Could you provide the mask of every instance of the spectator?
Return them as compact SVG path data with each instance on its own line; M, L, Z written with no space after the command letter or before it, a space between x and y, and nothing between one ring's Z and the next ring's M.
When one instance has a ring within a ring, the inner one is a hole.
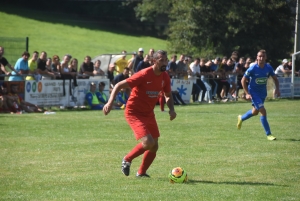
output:
M173 54L175 55L172 55L171 60L169 61L166 69L168 70L166 71L173 72L171 73L175 75L172 77L176 78L176 73L177 65L176 63L177 55Z
M53 72L52 71L52 58L47 58L46 63L46 69L48 72L55 73ZM51 80L51 76L44 75L43 74L41 79L44 80Z
M137 71L137 67L140 61L142 61L144 59L143 55L144 51L143 48L139 48L138 53L135 57L134 61L133 59L133 64L132 68L135 74Z
M104 82L100 82L98 86L99 87L97 92L96 90L96 96L97 94L98 99L100 102L100 104L104 104L103 105L107 103L108 99L107 95L104 93L105 84Z
M103 106L103 102L101 105L101 102L98 97L96 91L97 86L96 85L94 82L91 82L90 85L90 90L86 93L85 100L87 104L89 109L94 110L102 110Z
M53 72L57 73L57 76L60 77L60 73L59 71L61 67L60 63L60 59L58 55L54 55L52 58L52 62L51 66L52 72Z
M180 57L181 58L177 61L176 62L177 67L176 68L176 73L177 79L184 79L184 78L187 74L188 65L187 67L184 61L185 57L186 56L182 54Z
M7 84L4 82L3 82L0 88L0 98L2 103L1 104L0 112L3 113L1 112L5 113L9 113L12 112L10 108L13 106L13 102L18 100L9 96L8 95Z
M9 77L9 81L22 81L24 80L23 75L25 75L29 73L28 60L28 59L30 56L30 54L26 51L24 51L21 58L18 59L16 63L14 69L16 70L11 72L11 76Z
M28 59L29 74L33 74L32 75L26 76L26 80L35 80L35 78L37 75L37 62L39 54L37 51L34 51L31 59L29 61Z
M86 56L83 63L82 63L80 67L80 71L79 72L82 79L87 79L90 77L88 76L93 76L94 74L93 75L94 65L92 61L91 63L91 58L90 56Z
M117 67L116 72L117 70L117 74L121 74L123 71L125 67L127 67L128 60L127 62L126 57L127 52L124 50L122 52L122 57L116 60L115 63L115 64Z
M178 91L176 90L174 91L172 91L173 101L174 99L174 105L182 105L180 104L185 105L187 104L182 100L182 99Z
M149 51L148 55L150 55L148 56L152 58L154 54L155 50L152 48L150 48Z
M230 85L230 88L226 90L226 95L228 99L233 100L234 100L233 94L234 96L236 89L236 79L237 79L234 71L235 67L234 60L233 60L230 58L229 58L225 67L225 71L226 75L228 78L227 80Z
M227 102L228 101L228 97L227 99L225 95L226 90L229 90L230 86L230 85L227 80L226 75L224 68L226 68L226 63L225 65L223 64L221 68L218 69L217 74L218 72L218 76L219 82L218 80L217 94L217 98L223 102Z
M110 81L110 89L114 84L114 78L115 64L113 63L112 62L109 66L107 73L107 77Z
M238 98L239 92L239 90L243 88L241 84L241 80L245 71L244 72L245 67L244 69L245 63L245 59L244 57L240 57L239 62L235 64L235 69L234 71L237 77L237 85L236 94L232 95L235 97L233 98Z
M25 101L20 97L18 93L19 93L19 85L15 84L11 84L13 85L10 85L11 92L8 95L8 96L15 97L17 101L17 105L18 105L16 108L17 113L21 112L22 110L29 113L36 112L43 112L43 110L38 107L38 106ZM16 103L15 101L14 105Z
M136 70L137 69L136 73L137 72L148 67L150 67L149 58L150 58L149 55L145 55L144 59L142 61L141 60L137 66Z
M214 91L216 86L215 82L210 78L212 78L211 71L210 66L211 68L212 62L213 61L209 60L205 63L206 60L205 59L201 59L200 61L200 65L201 79L205 86L207 91L206 94L206 99L208 103L214 103L213 98L213 91Z
M126 89L122 88L118 93L115 99L115 106L116 110L117 108L121 109L125 109L128 98L128 96L126 92Z
M101 61L100 60L96 60L94 64L94 71L93 72L94 76L104 76L105 74L103 70L102 71L100 67L101 65Z
M48 78L46 79L56 79L56 77L55 73L51 72L50 73L46 67L47 57L47 53L44 51L42 51L40 57L37 61L37 73L43 76Z
M197 58L196 57L195 62L194 62L190 64L190 69L188 69L188 79L192 81L193 83L192 94L192 98L193 102L197 102L199 95L199 94L201 90L200 86L197 83L197 75L200 74L200 66L198 70L197 66L197 62L199 67L199 64L200 60L201 59Z
M65 55L63 61L62 61L60 66L58 67L60 68L59 70L61 77L61 78L63 81L63 95L65 95L66 94L65 89L65 80L69 80L71 84L71 80L72 78L73 80L74 86L77 86L76 73L71 71L73 70L69 66L71 56ZM72 94L71 85L70 83L69 85L69 92L71 96ZM75 61L76 64L74 65L78 65L77 59L75 60L74 58L73 62Z
M117 75L118 76L114 77L114 85L123 80L127 79L129 77L129 73L130 69L127 67L125 67L122 73Z
M288 61L287 59L283 59L282 64L277 67L275 71L276 76L279 77L289 77L292 72L293 71L289 69L288 65Z
M136 56L136 52L133 52L132 55L132 57L128 60L127 67L129 67L132 75L133 73L133 63L134 59Z
M1 75L11 75L11 72L7 71L5 67L8 66L11 71L15 71L15 68L14 70L13 66L10 65L5 57L3 57L4 53L4 47L0 46L0 74L0 80L5 80L5 78L6 77L2 76Z

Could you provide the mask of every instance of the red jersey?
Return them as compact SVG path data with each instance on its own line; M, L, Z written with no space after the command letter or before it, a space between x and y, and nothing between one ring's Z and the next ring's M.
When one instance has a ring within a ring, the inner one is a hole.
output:
M136 73L130 77L126 79L127 83L128 83L132 90L129 98L126 105L126 113L133 113L142 115L147 116L153 113L154 108L157 102L158 97L161 91L167 93L171 92L171 87L170 78L166 72L162 72L159 76L154 74L153 68L151 66Z

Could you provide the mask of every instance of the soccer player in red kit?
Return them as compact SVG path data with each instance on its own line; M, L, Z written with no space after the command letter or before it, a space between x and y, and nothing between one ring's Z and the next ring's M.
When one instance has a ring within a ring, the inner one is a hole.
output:
M158 149L158 138L160 135L155 117L154 110L160 91L164 93L169 111L170 121L176 118L171 90L170 78L165 70L167 65L167 54L164 50L159 50L153 54L153 65L136 73L130 77L118 83L113 89L107 104L104 106L103 111L106 116L109 113L113 105L113 102L118 92L123 88L131 88L132 90L125 109L125 118L132 129L136 139L142 141L136 145L123 159L122 164L122 173L127 176L130 174L130 167L132 160L142 154L144 154L143 156L142 163L136 175L138 177L150 177L146 172L154 160Z

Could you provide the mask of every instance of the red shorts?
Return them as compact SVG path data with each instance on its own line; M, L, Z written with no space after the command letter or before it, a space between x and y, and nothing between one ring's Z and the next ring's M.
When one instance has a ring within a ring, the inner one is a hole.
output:
M129 114L125 112L125 116L126 120L133 131L135 136L136 140L138 140L145 136L149 134L154 138L158 138L160 135L158 127L154 114L150 116L145 116L129 113L131 114Z

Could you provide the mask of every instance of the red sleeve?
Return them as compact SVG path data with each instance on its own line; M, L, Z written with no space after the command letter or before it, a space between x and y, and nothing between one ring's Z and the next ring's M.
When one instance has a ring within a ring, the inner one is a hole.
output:
M129 85L131 89L135 87L136 86L140 85L141 83L144 79L145 72L144 74L143 72L145 71L140 71L136 73L130 77L126 79L126 80Z

